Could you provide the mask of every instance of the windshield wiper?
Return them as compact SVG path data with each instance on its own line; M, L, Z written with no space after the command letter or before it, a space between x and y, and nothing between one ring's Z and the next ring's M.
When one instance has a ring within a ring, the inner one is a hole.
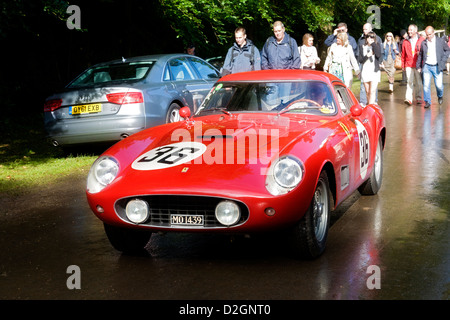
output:
M221 111L221 112L226 114L230 116L232 116L232 114L230 112L225 109L227 108L208 108L210 109L206 109L202 110L202 112L209 111Z

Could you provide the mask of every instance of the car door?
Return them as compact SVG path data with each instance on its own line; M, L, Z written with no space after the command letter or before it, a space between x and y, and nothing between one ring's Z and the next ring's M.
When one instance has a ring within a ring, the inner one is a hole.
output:
M354 157L354 163L353 172L351 172L351 181L356 186L358 186L369 177L369 169L371 166L370 159L373 159L374 154L371 154L371 150L376 150L373 148L377 146L371 146L371 141L375 143L378 141L375 137L375 131L374 124L369 120L370 114L370 110L363 110L362 114L357 117L353 117L350 112L350 107L356 102L351 99L347 87L335 88L339 94L343 98L343 102L347 110L347 117L348 121L346 122L353 138L353 147L355 152Z
M350 110L353 103L347 88L344 86L339 84L334 86L335 93L339 107L343 115L338 122L339 125L343 130L346 136L344 147L347 155L343 156L344 162L343 160L339 169L340 174L338 184L341 189L342 197L345 198L353 192L356 185L356 181L360 180L361 157L360 154L360 141L357 122L352 116Z
M187 103L193 112L198 108L197 101L203 94L203 93L206 88L206 84L204 80L199 77L196 71L189 62L186 57L178 57L170 60L167 66L167 70L164 77L166 80L170 81L172 87L176 92L176 94L182 98L183 102Z

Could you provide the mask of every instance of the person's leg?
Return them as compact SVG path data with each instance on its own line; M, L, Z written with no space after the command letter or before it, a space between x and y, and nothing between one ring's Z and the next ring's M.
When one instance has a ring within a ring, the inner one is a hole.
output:
M412 103L414 84L414 79L412 73L412 68L408 67L406 67L405 70L406 75L407 85L405 96L405 103L406 101L409 105L410 104Z
M376 104L377 102L378 85L378 81L377 80L373 80L370 84L370 97L369 104Z
M425 64L422 69L423 81L423 87L424 99L425 103L431 105L431 92L430 87L432 74L431 67L426 64Z
M444 90L443 76L443 72L440 72L438 67L436 64L434 74L434 79L437 92L438 99L441 98L443 98Z
M371 103L369 103L370 95L370 82L365 82L363 83L364 87L364 90L366 99L366 103L365 104L367 105Z
M422 103L423 99L423 82L422 75L417 69L413 68L412 71L414 75L414 84L415 94L416 100L418 104Z
M363 82L361 82L360 91L360 104L368 105L367 104L367 98L365 86Z

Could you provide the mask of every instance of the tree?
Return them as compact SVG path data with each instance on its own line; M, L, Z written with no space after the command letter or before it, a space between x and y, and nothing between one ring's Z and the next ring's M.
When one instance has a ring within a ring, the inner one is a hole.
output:
M298 38L307 31L317 33L319 39L330 33L335 25L340 22L348 23L350 33L357 35L361 33L363 24L375 13L366 10L371 6L379 7L380 23L380 28L377 33L383 34L390 30L396 33L411 23L416 23L420 28L430 24L438 28L443 27L450 12L450 5L448 0L411 0L402 2L390 0L264 0L164 0L159 0L164 14L173 29L185 43L194 42L206 47L220 47L233 41L233 30L240 25L248 26L255 31L253 36L256 43L264 41L270 33L270 24L279 19L285 22L286 27L289 32L295 32Z

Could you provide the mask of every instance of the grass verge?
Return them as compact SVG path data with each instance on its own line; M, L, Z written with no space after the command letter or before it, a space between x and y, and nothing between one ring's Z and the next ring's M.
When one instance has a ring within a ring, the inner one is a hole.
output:
M53 182L74 173L87 174L90 167L97 156L94 152L72 156L65 155L62 149L53 147L47 142L44 131L42 115L31 115L25 118L11 116L4 118L0 121L2 139L0 143L0 193L12 195L22 193L31 188L35 189Z

